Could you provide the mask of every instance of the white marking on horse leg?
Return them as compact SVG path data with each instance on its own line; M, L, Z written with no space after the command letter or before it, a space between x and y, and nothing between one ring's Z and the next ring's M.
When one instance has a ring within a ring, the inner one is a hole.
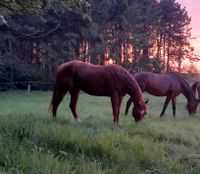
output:
M76 123L80 123L81 121L79 117L78 117L74 119L75 124Z

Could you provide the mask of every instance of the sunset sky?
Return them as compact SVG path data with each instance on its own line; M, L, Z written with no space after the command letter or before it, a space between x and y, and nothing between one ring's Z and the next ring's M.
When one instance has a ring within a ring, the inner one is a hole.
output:
M187 12L188 12L189 17L191 17L192 37L194 37L197 39L191 40L191 43L195 50L195 54L196 54L200 55L200 0L175 0L183 6L181 7L185 7ZM200 62L198 62L198 69L200 69Z

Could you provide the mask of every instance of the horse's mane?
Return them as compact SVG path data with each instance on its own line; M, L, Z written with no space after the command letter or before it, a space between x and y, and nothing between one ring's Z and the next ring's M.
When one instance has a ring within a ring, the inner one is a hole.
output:
M124 73L127 78L128 83L130 83L130 84L134 82L132 81L136 81L136 84L138 84L134 77L133 75L129 74L128 70L127 72L126 70ZM125 72L126 72L126 73L125 74ZM140 85L138 85L138 86L139 86ZM135 86L134 85L134 87L135 87ZM140 90L140 87L139 88Z
M127 85L126 89L127 87L127 90L130 86L130 90L133 91L131 92L133 96L132 97L142 98L141 95L142 97L142 92L140 92L140 88L137 81L135 79L126 69L124 69L120 66L116 64L110 66L115 66L121 70L119 71L118 72L125 77L126 81L124 83L128 84ZM136 92L137 90L139 92ZM133 92L134 90L135 92Z
M196 92L196 89L199 82L197 81L193 83L191 87L194 93Z
M133 79L134 79L130 73L125 69L123 69L120 65L116 64L108 64L110 65L105 65L103 66L109 67L109 66L118 68L120 71L117 71L122 75L123 73L123 75L126 79L127 82L128 80L128 83L133 83Z
M195 96L194 92L187 81L181 76L176 73L172 72L170 72L168 73L175 77L181 82L181 87L182 85L183 91L184 89L186 93L187 91L187 95L188 93L191 97L195 98Z

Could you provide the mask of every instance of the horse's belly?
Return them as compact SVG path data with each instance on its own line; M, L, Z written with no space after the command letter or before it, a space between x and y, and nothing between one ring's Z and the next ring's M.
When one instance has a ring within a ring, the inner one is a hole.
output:
M82 86L80 89L87 93L91 95L98 96L109 96L109 93L106 89L108 88L102 88L98 86L95 86L95 88L92 84L92 86L86 86L88 87Z
M83 91L91 95L98 96L109 96L109 94L101 90L93 90L95 89L90 90L86 89L82 89Z
M152 95L157 96L167 96L167 90L163 90L155 89L157 90L152 89L150 90L146 90L146 92Z
M109 83L107 83L107 80L100 78L95 78L91 79L84 77L86 78L79 78L79 79L75 81L74 85L78 87L81 90L91 95L100 96L110 96L110 93L114 87L112 86L114 85L109 85Z

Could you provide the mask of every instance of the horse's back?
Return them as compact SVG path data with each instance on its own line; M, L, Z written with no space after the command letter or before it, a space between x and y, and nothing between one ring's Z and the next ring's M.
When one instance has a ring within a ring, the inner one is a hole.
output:
M79 61L75 60L73 61L67 62L60 65L58 67L56 71L56 76L59 76L63 74L64 75L73 75L73 72L74 74L77 68L77 66L78 66L82 63Z
M138 73L134 74L135 79L136 79L140 86L142 86L143 90L152 95L159 96L165 96L169 93L174 91L177 93L174 95L178 95L180 92L181 88L179 79L175 75L168 73L160 73L162 74L147 72L140 72L142 73Z
M108 96L115 91L122 93L124 92L124 84L126 80L127 76L131 76L128 72L118 65L107 65L103 66L90 64L75 60L76 61L71 61L60 65L57 71L57 78L60 78L67 83L70 82L70 87L72 83L73 84L73 88L79 89L84 91L92 95L103 96Z

